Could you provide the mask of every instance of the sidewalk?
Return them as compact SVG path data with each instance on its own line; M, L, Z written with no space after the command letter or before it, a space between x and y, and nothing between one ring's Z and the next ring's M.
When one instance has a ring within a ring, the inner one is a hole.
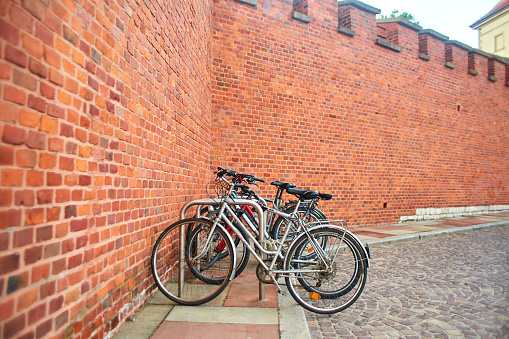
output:
M275 285L265 285L265 301L258 301L258 281L255 274L257 262L248 265L245 272L229 284L227 288L218 298L204 305L193 307L175 305L158 291L134 317L134 321L126 323L113 339L130 339L197 338L219 339L239 338L262 338L266 339L277 338L310 338L310 336L303 309L289 295L283 296L277 295ZM502 213L431 220L366 228L351 229L363 243L374 246L390 242L421 239L426 237L487 227L509 225L509 212Z

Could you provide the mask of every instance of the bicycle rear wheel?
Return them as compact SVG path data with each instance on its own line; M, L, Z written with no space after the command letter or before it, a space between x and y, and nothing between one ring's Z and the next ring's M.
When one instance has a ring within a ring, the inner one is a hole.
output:
M216 227L212 233L212 224L209 220L196 218L181 220L167 227L158 238L153 249L151 260L152 274L159 289L165 296L177 303L185 305L197 305L205 303L217 297L227 286L235 266L235 250L231 240L221 228ZM193 229L198 228L202 230L199 237L195 237L191 244L185 236L189 228ZM205 283L207 280L214 281L214 284Z
M293 271L285 276L286 284L292 296L301 306L315 313L328 314L337 313L351 306L361 294L365 286L367 275L367 259L361 246L351 234L339 228L323 227L310 230L312 240L305 235L296 240L289 248L284 262L284 269Z

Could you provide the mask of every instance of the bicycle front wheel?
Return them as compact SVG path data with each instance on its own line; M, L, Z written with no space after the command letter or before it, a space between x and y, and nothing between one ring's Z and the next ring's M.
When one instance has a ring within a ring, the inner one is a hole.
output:
M339 228L323 227L310 230L310 237L302 236L291 245L285 257L284 269L290 271L285 278L286 284L292 296L301 306L315 313L328 314L337 313L351 306L361 294L365 286L367 275L367 259L361 246L350 233Z
M210 220L195 218L181 220L167 227L158 238L153 249L151 260L152 274L159 289L165 296L177 303L185 305L197 305L205 303L217 297L227 286L235 266L234 248L231 240L219 226L213 229ZM187 229L200 229L199 236L195 236L192 241L186 238Z

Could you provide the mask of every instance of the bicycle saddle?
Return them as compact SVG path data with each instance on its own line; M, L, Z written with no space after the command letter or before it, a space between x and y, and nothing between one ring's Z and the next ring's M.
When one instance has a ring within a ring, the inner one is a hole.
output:
M296 187L296 185L292 183L287 183L279 181L275 181L270 184L273 185L283 189L292 188Z
M318 191L310 190L303 190L291 188L289 188L285 191L289 194L295 195L297 197L301 200L315 199L318 198L320 193Z
M328 200L332 199L333 195L334 194L331 194L319 193L319 198L323 200Z

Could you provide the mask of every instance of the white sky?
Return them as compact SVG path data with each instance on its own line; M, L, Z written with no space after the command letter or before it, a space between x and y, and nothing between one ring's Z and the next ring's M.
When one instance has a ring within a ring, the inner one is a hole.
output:
M382 10L381 15L390 15L393 9L398 9L400 13L407 11L408 13L412 14L424 29L432 29L446 36L451 40L456 40L475 48L478 48L478 31L468 27L490 11L500 0L360 0L366 4Z

